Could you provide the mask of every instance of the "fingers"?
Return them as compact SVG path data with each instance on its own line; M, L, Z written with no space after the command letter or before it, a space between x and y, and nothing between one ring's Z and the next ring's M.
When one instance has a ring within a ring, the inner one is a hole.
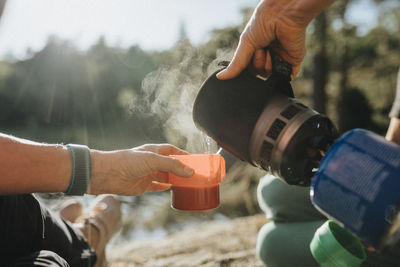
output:
M264 67L265 71L267 74L267 76L271 74L272 74L272 64L273 64L270 52L271 51L267 50L266 57L265 65ZM291 61L285 60L290 63L292 67L291 80L292 80L296 77L300 70L301 65L294 65ZM283 58L284 58L282 53L275 51L275 53L277 53ZM286 57L288 57L287 55Z
M149 175L150 176L136 178L131 180L131 184L130 185L133 189L129 192L133 192L134 195L140 195L148 192L163 191L170 189L171 185L173 184L169 184L168 178L168 174L163 172L156 171Z
M170 189L172 185L173 184L165 183L161 183L156 181L152 181L150 188L149 187L148 192L164 191Z
M147 144L137 148L138 150L151 152L162 155L185 155L189 154L188 152L174 146L170 144Z
M155 171L148 177L153 181L161 183L168 183L169 179L168 176L168 172L159 171Z
M296 77L300 70L300 67L302 66L298 65L296 66L292 66L292 71L291 78L292 80Z
M266 54L264 49L257 49L254 54L253 61L253 66L256 71L261 74L264 74L265 72L264 67L266 63Z
M193 169L186 166L176 159L168 156L169 155L186 155L190 153L169 144L147 144L134 149L142 151L151 152L153 153L146 154L147 160L146 158L147 165L149 170L158 171L170 172L182 177L191 177L194 173Z
M255 47L251 45L242 39L241 39L239 43L238 47L235 53L231 62L228 67L217 74L217 78L221 80L226 80L231 79L237 76L238 75L247 67L251 60L255 51Z
M238 59L236 60L237 57L235 55L231 63L228 67L217 74L217 78L221 80L225 80L233 78L240 74L240 72L244 70L248 65L243 66L242 64L247 64L251 61L251 57L253 57L252 63L255 71L263 76L268 77L272 72L272 61L270 53L268 49L266 53L264 49L258 49L254 51L254 56L250 56L249 61L247 58L247 54L245 60ZM291 79L294 79L300 71L301 65L299 64L293 64L291 59L290 63L292 63L292 69Z
M169 144L160 144L159 147L158 154L165 155L186 155L190 154L188 152L174 146Z
M183 164L178 160L174 158L166 156L154 154L151 165L155 167L158 171L170 172L178 176L183 177L190 177L194 174L194 170L187 166Z
M267 75L268 77L271 73L272 75L272 60L271 55L269 50L268 48L266 55L265 65L264 68Z

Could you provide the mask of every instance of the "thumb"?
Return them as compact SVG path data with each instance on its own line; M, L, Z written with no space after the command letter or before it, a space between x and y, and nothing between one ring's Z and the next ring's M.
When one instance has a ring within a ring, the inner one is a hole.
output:
M241 73L249 64L255 51L255 47L249 44L241 39L236 50L232 60L228 67L217 74L217 78L221 80L226 80L231 79L235 77Z
M157 166L157 170L169 172L181 177L189 177L193 176L194 172L194 170L187 166L183 164L177 159L170 157L161 155L157 155L154 166Z

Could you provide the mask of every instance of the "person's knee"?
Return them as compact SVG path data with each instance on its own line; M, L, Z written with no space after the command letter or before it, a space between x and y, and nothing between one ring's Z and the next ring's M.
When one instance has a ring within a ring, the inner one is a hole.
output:
M291 241L285 239L281 232L281 228L280 225L273 222L269 222L262 227L259 232L257 240L256 249L256 253L259 258L269 267L276 267L291 266L284 263L286 262L285 258L290 252L287 251L288 246L284 244Z
M271 175L267 175L263 177L259 180L259 181L257 189L257 199L260 207L267 215L268 218L269 216L270 210L268 206L268 185L273 181L271 180L276 179Z
M268 266L278 266L274 264L279 256L279 255L275 254L274 251L274 244L277 240L275 233L274 235L275 224L272 222L268 222L270 223L265 224L260 230L258 235L256 247L256 253L259 258Z
M318 266L311 253L309 247L312 238L316 230L324 221L311 221L313 222L291 223L280 223L270 222L266 224L260 229L257 240L256 251L258 257L269 267L277 266L281 267L290 266L290 267L297 266Z
M263 177L259 182L257 190L257 196L260 207L266 214L268 219L278 222L296 222L322 220L326 218L314 208L311 202L309 188L295 186L287 184L272 175L268 174Z

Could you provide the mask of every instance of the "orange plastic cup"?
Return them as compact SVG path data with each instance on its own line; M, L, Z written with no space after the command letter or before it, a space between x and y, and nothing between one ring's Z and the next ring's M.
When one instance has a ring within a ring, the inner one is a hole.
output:
M195 172L193 176L189 178L183 178L168 172L169 178L169 183L172 184L171 191L171 206L176 209L181 210L204 210L216 208L218 207L220 202L219 197L219 184L225 179L225 160L220 154L193 154L189 155L170 155L179 160L186 165L194 169Z

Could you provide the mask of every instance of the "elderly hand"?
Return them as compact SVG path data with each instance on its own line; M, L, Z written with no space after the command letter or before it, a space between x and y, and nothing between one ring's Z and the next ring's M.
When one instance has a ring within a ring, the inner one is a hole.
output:
M93 194L111 193L122 195L139 195L148 192L161 191L169 189L171 185L168 182L168 176L167 172L171 172L179 176L185 177L189 177L193 175L194 171L184 165L178 160L167 156L175 154L188 154L187 152L168 144L162 144L158 145L144 145L131 149L106 152L96 151L92 152L93 165L92 170L92 177L88 193Z
M292 79L296 76L300 69L300 66L305 54L305 40L306 28L310 21L320 12L331 4L335 0L262 0L258 5L240 38L239 44L230 65L224 70L217 74L217 77L222 80L230 79L235 77L248 66L251 60L256 71L263 75L267 75L271 73L272 69L271 57L264 49L269 46L286 61L292 65Z

